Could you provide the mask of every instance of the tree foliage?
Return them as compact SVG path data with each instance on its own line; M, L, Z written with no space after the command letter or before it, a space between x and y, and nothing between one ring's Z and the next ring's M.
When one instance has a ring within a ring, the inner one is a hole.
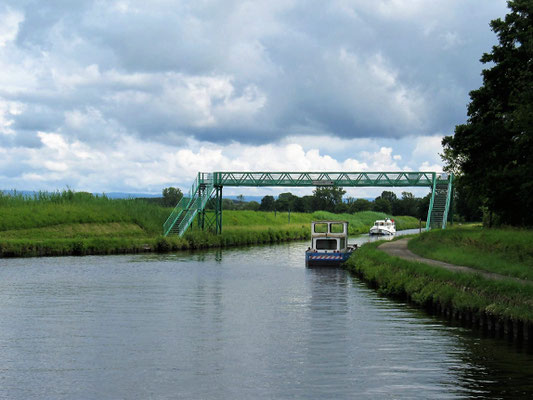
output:
M313 193L313 208L316 210L320 210L334 212L336 207L337 206L342 203L342 197L346 192L340 187L333 186L331 187L316 187Z
M295 204L296 200L298 197L289 192L285 193L281 193L278 197L275 202L275 209L279 211L295 211Z
M368 211L372 210L372 202L366 199L357 199L355 200L349 204L349 210L351 213L363 211Z
M490 25L493 31L497 34L499 43L493 47L491 52L483 54L481 61L491 67L482 71L483 85L478 89L470 92L471 101L468 107L468 119L466 123L456 126L454 136L446 136L443 140L444 151L442 156L446 164L446 169L457 174L458 193L463 206L478 209L482 206L499 215L501 222L514 225L533 225L533 141L533 2L529 0L516 0L507 2L510 9L504 20L498 19L492 21Z
M299 197L289 192L280 194L277 199L270 195L264 196L259 206L247 208L249 203L244 203L246 209L258 209L262 211L286 211L303 212L310 213L316 211L330 211L336 213L348 213L352 214L356 212L373 210L387 213L396 216L402 215L415 217L425 220L427 216L431 193L423 198L416 198L411 192L402 192L402 197L398 198L395 193L389 191L385 191L373 201L360 198L361 199L348 198L343 201L343 196L345 192L342 188L330 187L317 187L314 191L312 196L308 196Z
M182 192L179 188L171 187L167 187L169 188L164 188L162 192L163 198L163 206L169 207L173 207L176 206L183 196Z
M273 196L269 195L265 196L264 196L261 201L260 208L258 208L262 211L273 211L275 207L275 200Z

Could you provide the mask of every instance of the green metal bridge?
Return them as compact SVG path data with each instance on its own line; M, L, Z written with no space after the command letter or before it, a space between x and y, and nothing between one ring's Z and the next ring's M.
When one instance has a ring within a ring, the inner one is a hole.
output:
M164 236L176 234L182 237L197 216L199 225L202 229L213 228L217 234L222 232L222 190L224 186L229 187L322 187L326 186L347 187L427 187L431 188L431 197L426 224L426 230L433 228L445 228L451 203L453 187L453 174L447 174L432 172L215 172L209 173L199 172L197 177L188 194L183 196L163 225ZM207 208L213 209L213 215L208 216L206 212Z

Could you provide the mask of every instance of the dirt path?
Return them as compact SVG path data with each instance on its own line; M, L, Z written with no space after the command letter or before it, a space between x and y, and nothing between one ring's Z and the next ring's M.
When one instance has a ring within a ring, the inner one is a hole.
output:
M421 257L410 251L407 246L408 240L409 239L405 238L399 240L382 243L378 248L391 256L395 256L410 261L414 261L440 267L451 271L475 273L479 274L485 278L497 280L512 280L516 282L527 284L533 284L533 282L517 278L484 271L464 266L459 266L436 260Z

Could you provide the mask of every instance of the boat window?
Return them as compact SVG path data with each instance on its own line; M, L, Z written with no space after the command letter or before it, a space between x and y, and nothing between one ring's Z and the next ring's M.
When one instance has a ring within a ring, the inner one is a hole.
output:
M335 239L317 239L316 242L316 249L319 250L337 250L337 240Z
M326 223L317 223L315 224L314 225L314 232L317 233L328 233L328 224Z
M340 223L331 223L330 226L330 232L333 233L343 233L344 231L344 224Z

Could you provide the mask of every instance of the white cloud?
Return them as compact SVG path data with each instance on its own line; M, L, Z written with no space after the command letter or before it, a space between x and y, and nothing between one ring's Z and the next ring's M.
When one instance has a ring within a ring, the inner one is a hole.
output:
M23 22L24 18L23 14L17 11L8 8L3 12L0 11L0 47L5 47L8 43L13 41L17 36L19 30L19 26L21 22Z
M429 172L442 172L443 170L442 165L438 164L429 165L431 164L428 162L423 162L420 166L418 170L420 171Z
M420 165L421 170L426 171L430 170L435 171L442 171L443 167L443 163L440 157L442 150L442 143L443 136L422 136L414 139L415 145L412 155L413 160Z
M15 148L5 162L9 163L15 160L27 164L31 171L20 170L20 175L0 178L0 185L6 187L20 179L24 179L27 185L24 189L45 189L52 190L68 185L76 190L85 190L98 192L115 190L159 192L163 186L178 185L186 191L198 172L227 171L385 171L405 169L394 156L392 148L382 148L375 152L364 152L362 159L351 157L338 159L322 153L319 149L313 148L306 150L299 143L261 145L257 146L236 143L225 145L220 145L191 141L184 147L173 147L132 138L122 139L110 151L98 146L94 146L51 132L39 132L39 138L44 146L36 149Z
M421 136L414 139L416 145L413 151L413 155L418 156L426 156L430 155L434 156L441 152L442 152L442 146L441 141L442 143L443 136Z
M378 152L371 153L367 152L363 152L363 157L369 164L369 170L374 171L382 171L384 172L393 171L410 170L405 167L400 167L397 162L401 159L392 154L393 149L389 147L381 147Z
M0 134L9 135L14 135L15 133L11 126L13 123L13 117L20 114L23 110L23 106L20 102L5 101L0 96Z

